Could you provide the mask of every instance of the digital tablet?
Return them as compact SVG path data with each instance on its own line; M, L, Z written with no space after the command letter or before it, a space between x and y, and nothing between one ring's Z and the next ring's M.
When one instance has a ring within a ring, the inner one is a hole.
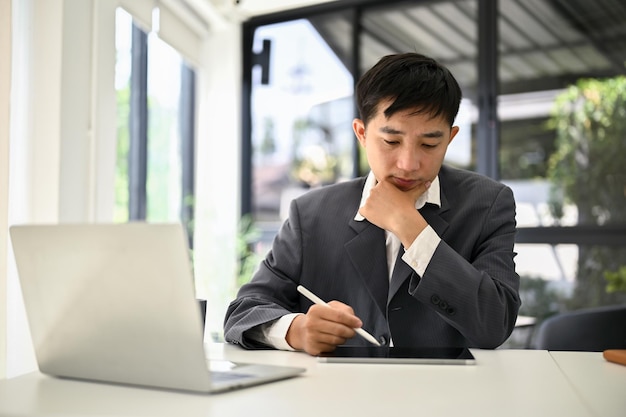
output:
M425 348L403 347L377 347L373 346L369 347L361 346L357 347L339 346L332 352L321 353L318 357L318 361L330 363L371 363L394 364L436 364L467 365L475 363L475 359L471 352L468 348Z

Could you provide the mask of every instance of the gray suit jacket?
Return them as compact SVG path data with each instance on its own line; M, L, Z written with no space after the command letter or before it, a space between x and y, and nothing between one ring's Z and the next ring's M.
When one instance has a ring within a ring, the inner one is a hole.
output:
M242 287L226 312L224 332L225 340L249 348L264 347L246 334L252 328L275 320L288 313L307 311L312 303L297 292L296 287L301 284L326 301L338 300L351 306L364 323L363 328L383 342L388 342L392 335L395 346L459 346L494 348L502 344L513 330L520 304L519 293L519 277L515 271L513 248L516 230L514 197L509 187L476 173L443 166L439 174L441 189L441 208L428 204L419 211L442 239L425 273L421 277L401 259L397 261L392 280L388 277L384 230L366 221L355 221L365 180L361 178L311 191L292 201L289 216L276 236L271 250L250 282ZM368 345L367 341L357 336L347 341L348 345Z

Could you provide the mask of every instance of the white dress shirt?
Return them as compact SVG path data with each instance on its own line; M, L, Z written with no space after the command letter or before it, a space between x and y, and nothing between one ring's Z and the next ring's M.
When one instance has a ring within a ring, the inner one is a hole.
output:
M417 274L423 276L436 248L440 242L440 238L429 224L416 238L406 250L401 259L414 269ZM262 326L262 337L266 343L278 349L285 350L294 350L286 341L286 335L289 327L296 316L304 313L293 313L285 315L268 326ZM386 242L386 249L389 279L391 279L395 262L401 243L400 239L392 233L385 230ZM440 186L438 177L436 177L429 188L418 199L415 204L416 209L420 209L427 203L435 204L440 207ZM371 189L378 183L372 172L370 172L364 186L361 201L359 208L363 206L369 196ZM366 219L357 211L354 219L359 222Z

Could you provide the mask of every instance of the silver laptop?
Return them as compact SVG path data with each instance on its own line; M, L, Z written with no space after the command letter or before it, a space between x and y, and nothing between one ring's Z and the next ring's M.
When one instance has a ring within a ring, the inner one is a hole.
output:
M304 372L303 368L255 364L234 364L209 360L205 352L203 340L203 322L195 295L192 269L185 231L180 224L129 223L125 224L89 224L17 225L9 228L36 356L40 371L53 376L199 392L220 392L292 377Z

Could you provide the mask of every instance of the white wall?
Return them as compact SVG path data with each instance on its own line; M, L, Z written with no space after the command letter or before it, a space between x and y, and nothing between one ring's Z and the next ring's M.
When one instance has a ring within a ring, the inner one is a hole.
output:
M199 80L198 88L201 93L197 118L201 122L198 126L196 200L196 210L195 269L198 295L207 299L207 333L221 332L224 314L228 303L234 295L236 247L235 236L240 210L241 136L240 132L241 84L241 38L239 25L225 26L206 41L203 67L207 69ZM225 257L233 262L225 262Z
M7 226L8 210L8 179L10 116L9 104L10 100L11 57L11 0L0 0L0 307L0 323L0 378L6 374L6 352L7 338L6 329L7 311L6 304L1 301L7 299L7 269L6 265L8 241L7 236L8 230Z
M37 36L44 40L48 35L44 33L49 27L34 30L35 18L31 1L16 1L12 2L12 46L9 58L11 66L9 165L8 166L9 176L7 196L8 211L5 220L8 225L33 217L35 203L31 197L35 192L30 181L35 177L35 171L32 167L40 153L28 154L32 133L35 108L31 94L36 88L33 68L34 64L32 50L34 49L33 40ZM11 376L34 368L34 355L30 340L25 314L21 300L21 294L16 275L10 244L7 251L7 291L6 298L7 316L5 329L7 334L6 375ZM47 97L43 92L38 96L43 100ZM51 62L50 69L55 66ZM52 21L55 15L50 15Z
M114 36L114 11L118 0L0 0L0 40L9 26L4 20L11 15L13 31L12 49L4 42L0 44L0 65L11 65L10 93L5 85L10 73L0 66L0 202L0 236L5 236L6 228L12 224L31 222L74 222L111 221L113 213L115 147ZM208 330L221 329L224 308L233 286L235 263L235 237L239 206L240 139L239 122L241 66L239 24L221 25L219 31L210 33L202 41L202 57L197 68L198 80L198 155L196 248L198 295L209 299ZM0 313L0 377L18 375L36 368L10 246L3 240L0 244L0 261L8 261L0 270L0 305L6 304L7 310ZM9 95L11 99L10 117L3 115L2 111ZM10 159L5 155L10 142ZM12 4L12 13L5 13Z
M13 40L11 92L11 127L9 173L8 224L31 222L53 222L65 220L89 220L72 212L61 215L60 206L61 190L66 187L61 180L61 169L73 171L71 176L84 176L76 166L81 163L82 155L68 149L79 129L73 126L84 126L86 122L82 109L84 102L76 102L74 97L63 95L63 62L71 60L69 53L78 46L78 53L74 58L77 62L73 69L80 72L84 48L80 48L81 36L68 37L64 40L63 32L72 28L64 25L64 2L60 0L38 1L13 1ZM7 301L7 377L35 369L36 365L10 246L8 252ZM63 202L65 206L73 204L80 209L84 205L86 190L76 188ZM90 23L92 15L89 2L74 0L75 12ZM88 97L91 85L82 78L72 84L75 89ZM75 116L72 123L63 124L63 119Z

